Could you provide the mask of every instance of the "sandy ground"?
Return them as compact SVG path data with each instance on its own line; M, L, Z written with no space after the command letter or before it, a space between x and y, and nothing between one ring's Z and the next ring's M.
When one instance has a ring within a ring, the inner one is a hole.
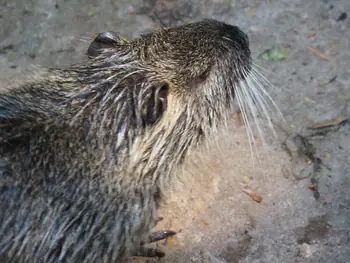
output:
M304 136L315 132L308 129L314 123L332 120L340 116L349 117L350 87L349 79L350 73L350 19L342 13L350 14L350 0L267 0L223 0L207 1L150 0L146 1L128 0L115 1L107 0L96 1L88 0L14 0L10 1L0 0L0 86L6 86L15 83L36 66L63 66L85 59L85 52L89 42L90 34L108 30L115 31L128 38L136 37L140 34L161 26L171 26L204 18L215 18L239 26L249 34L253 59L267 71L262 71L280 92L274 96L293 134L288 141L289 146L302 145L300 140L291 145L292 137L299 133ZM309 162L307 156L297 154L296 147L292 152L292 157L281 147L285 134L279 131L279 137L264 150L259 143L260 163L253 169L247 140L242 124L233 120L227 131L223 133L218 144L212 145L209 151L200 148L186 163L180 177L160 212L164 219L156 228L170 228L180 232L173 239L156 244L167 252L167 257L147 262L165 262L171 263L194 262L226 263L231 262L343 262L350 262L350 167L349 163L350 139L350 125L346 122L332 129L320 130L319 136L309 137L307 141L313 145L315 152L309 156L315 163ZM280 45L288 51L288 57L281 61L265 61L259 58L259 54L274 45ZM242 183L248 184L253 192L262 196L263 201L258 203L242 190ZM310 51L309 46L327 55L323 57ZM316 183L317 192L307 187ZM135 263L148 261L143 259L135 259ZM325 165L315 165L321 161Z

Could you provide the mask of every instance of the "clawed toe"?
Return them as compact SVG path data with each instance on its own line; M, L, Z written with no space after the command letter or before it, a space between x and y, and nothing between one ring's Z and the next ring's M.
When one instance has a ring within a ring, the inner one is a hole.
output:
M153 232L149 234L145 241L141 243L141 247L136 251L133 254L133 256L146 257L164 257L165 253L161 250L156 248L149 248L142 245L147 244L155 242L166 239L167 238L176 234L176 232L171 230L161 230L159 231Z
M152 243L158 241L166 239L168 237L172 236L176 234L176 232L171 230L160 230L162 231L158 231L150 233L150 234L146 242L148 243Z
M159 249L155 248L150 248L144 247L142 246L141 248L133 253L133 256L146 257L151 257L149 258L156 257L164 257L165 255L165 253Z

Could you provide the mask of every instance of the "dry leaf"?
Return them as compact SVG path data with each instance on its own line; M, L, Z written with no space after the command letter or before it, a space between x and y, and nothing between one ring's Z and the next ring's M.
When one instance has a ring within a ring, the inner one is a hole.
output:
M253 191L249 188L251 187L247 187L244 189L242 189L243 191L244 192L248 194L248 195L252 197L253 200L259 203L261 203L263 199L261 195L253 193Z
M308 159L305 160L305 161L308 165L312 164L312 160Z
M242 180L244 184L249 184L250 180L248 176L243 176L243 180Z
M202 223L204 227L208 227L209 225L210 224L204 221Z
M238 118L238 113L236 113L238 112L234 113L232 118L234 118L232 119L236 121Z
M314 184L311 185L310 186L309 184L308 189L312 190L316 190L316 185Z
M334 120L318 123L313 124L310 128L313 129L319 129L328 127L333 126L337 126L347 119L345 116L340 115Z
M310 104L314 102L314 101L309 98L310 97L306 97L304 98L305 102Z
M316 32L314 31L310 31L308 34L309 37L312 37L316 35Z
M175 243L174 238L174 236L168 236L166 239L166 243L169 245L173 245Z
M212 170L214 167L214 169L218 167L218 165L216 163L212 162L210 163L208 163L208 168L209 166Z
M246 193L250 196L254 195L253 194L253 191L249 188L251 187L243 187L245 188L241 190Z
M332 156L328 153L326 153L322 154L323 157L328 159Z
M339 104L344 104L345 102L345 97L343 96L338 96L336 99L336 103Z
M196 208L198 212L203 212L207 210L208 208L208 207L203 201L199 201L195 203Z
M92 9L89 10L88 15L89 16L93 16L95 14L96 10L92 8Z
M248 14L253 16L255 14L255 10L253 9L249 9L248 12Z
M259 32L263 31L263 29L258 27L252 26L248 28L248 31L253 32Z
M174 207L178 204L174 201L170 201L168 205L172 207Z
M323 196L321 196L320 199L321 200L325 201L329 199L329 197L325 195Z
M253 200L259 203L261 203L263 199L262 196L261 196L257 194L253 194L252 197Z

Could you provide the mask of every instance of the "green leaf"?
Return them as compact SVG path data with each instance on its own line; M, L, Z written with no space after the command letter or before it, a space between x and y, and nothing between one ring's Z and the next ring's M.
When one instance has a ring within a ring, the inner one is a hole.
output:
M288 54L287 50L281 48L276 46L273 47L269 49L267 49L261 54L261 58L265 60L275 61L284 59L286 58Z

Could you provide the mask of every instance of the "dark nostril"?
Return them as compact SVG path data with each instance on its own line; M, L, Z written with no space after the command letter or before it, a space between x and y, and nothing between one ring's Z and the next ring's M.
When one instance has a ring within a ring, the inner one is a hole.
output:
M235 27L231 27L226 31L224 32L223 36L224 38L232 41L238 44L243 48L248 48L249 44L248 36L242 31L239 28Z
M248 36L237 26L235 26L228 24L224 23L220 23L219 30L219 35L223 38L229 41L230 40L236 43L237 43L243 47L245 47L249 46Z

